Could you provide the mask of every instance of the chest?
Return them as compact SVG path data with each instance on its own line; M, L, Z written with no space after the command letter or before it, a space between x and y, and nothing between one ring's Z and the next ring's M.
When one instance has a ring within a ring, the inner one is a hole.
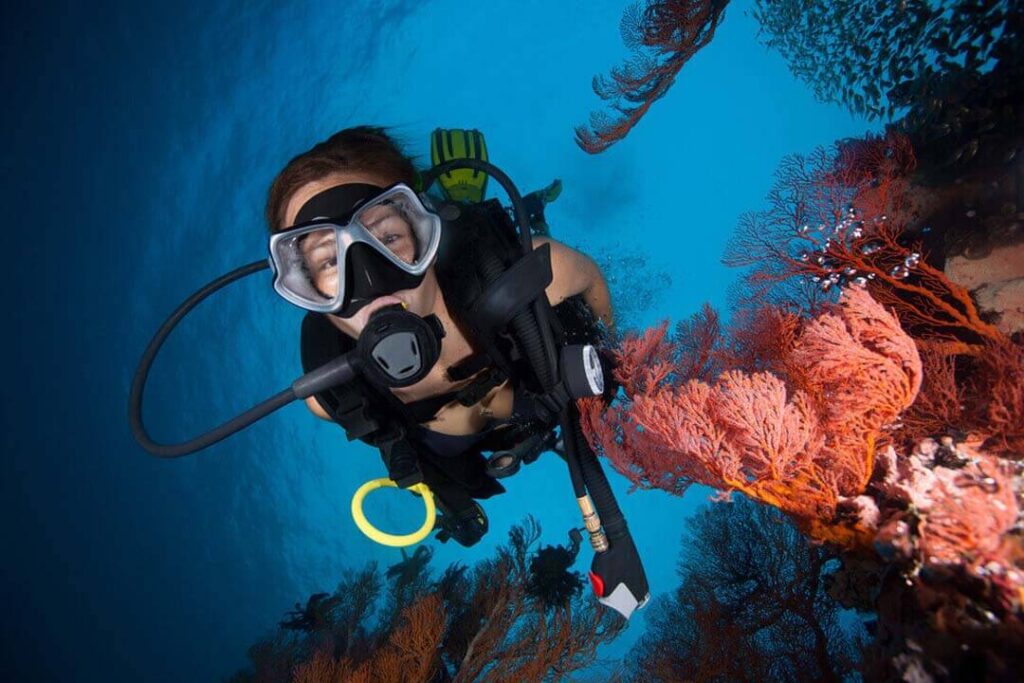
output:
M441 407L435 414L433 419L422 424L430 430L452 435L474 434L482 430L490 419L508 419L512 414L514 394L511 385L507 382L493 388L475 404L466 407L455 399ZM472 355L474 351L469 342L454 325L446 325L446 335L442 341L441 354L439 361L422 381L408 387L393 390L394 395L405 404L459 390L471 383L473 378L453 383L447 376L447 368Z

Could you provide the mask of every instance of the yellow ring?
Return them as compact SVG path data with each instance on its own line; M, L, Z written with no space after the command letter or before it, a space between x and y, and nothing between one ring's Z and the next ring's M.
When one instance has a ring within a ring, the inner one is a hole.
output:
M402 535L395 535L382 532L370 523L363 512L363 501L368 494L377 489L387 487L398 487L395 482L387 478L379 478L367 482L360 487L353 496L351 504L351 513L358 528L370 539L380 544L393 547L406 547L419 542L426 538L433 529L436 521L436 507L432 493L425 483L421 483L410 486L409 490L418 492L424 500L426 514L424 523L420 529L410 534Z

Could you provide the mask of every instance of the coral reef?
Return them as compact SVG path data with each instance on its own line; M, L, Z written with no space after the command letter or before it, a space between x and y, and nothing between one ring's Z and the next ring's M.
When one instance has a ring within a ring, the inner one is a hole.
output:
M902 117L883 132L784 159L766 209L744 215L724 260L746 271L731 293L737 309L728 331L709 308L669 333L667 325L623 340L618 349L620 396L610 407L590 401L581 408L593 445L636 485L681 494L695 482L762 501L787 513L804 533L837 549L843 567L830 578L831 592L849 606L877 614L865 672L868 678L919 680L938 678L1011 679L1024 667L1024 530L1020 522L1024 433L1024 202L1024 7L1019 0L972 0L841 3L758 0L755 14L764 38L821 97L872 118ZM665 88L642 90L645 80L603 82L604 93L639 104L577 141L596 153L626 134ZM706 627L739 639L744 625L737 608L708 597L703 604ZM678 69L662 72L656 59L633 72L652 74L656 85L671 84ZM700 36L686 17L676 20L683 36ZM644 14L633 8L623 23L643 27ZM702 16L709 40L721 14Z
M583 410L595 446L638 486L661 488L680 495L694 481L727 492L737 491L786 512L806 534L839 549L843 568L833 579L833 593L851 606L877 613L877 639L867 655L867 673L872 678L973 676L1007 678L1024 650L1024 529L1021 525L1021 462L1024 458L1024 337L1005 325L1021 302L1012 298L999 315L978 305L986 286L996 280L1012 287L1020 264L1007 258L973 269L926 248L928 230L921 226L935 216L934 190L921 184L919 162L908 137L892 130L785 160L765 211L745 215L727 251L726 263L746 268L732 329L726 331L708 308L668 336L666 325L620 342L616 377L624 391L609 409L591 401Z
M592 445L637 486L662 489L680 495L694 482L725 492L738 492L788 513L802 532L837 549L844 568L831 580L831 593L849 607L877 612L877 640L867 656L869 677L979 675L1001 679L1024 664L1024 510L1020 426L1024 405L1024 348L1004 338L998 351L968 356L981 375L956 377L955 356L943 355L947 366L922 364L913 340L861 286L846 285L837 304L823 305L819 314L809 319L779 310L741 319L735 341L712 336L721 331L716 317L706 311L677 329L687 341L668 338L666 325L621 341L616 375L623 392L612 406L586 400L581 410ZM708 599L700 624L738 638L744 622L735 608ZM938 408L941 423L972 417L983 430L974 434L950 433L928 439L926 412ZM686 641L688 649L703 647L699 638Z
M921 342L962 351L986 341L1000 341L1006 336L982 316L966 288L946 277L941 263L932 263L916 243L907 244L908 231L919 219L920 208L916 202L909 176L917 165L907 137L891 132L881 137L869 135L862 140L838 143L833 151L820 148L807 158L796 154L784 160L768 198L769 209L744 215L733 238L729 242L724 260L727 265L748 269L744 279L745 298L738 303L746 306L765 299L775 302L793 301L793 280L800 280L801 297L794 299L811 311L829 290L850 282L865 286L878 301L895 310L904 328ZM791 287L779 289L779 283L787 283Z
M627 678L634 681L793 680L840 681L854 673L857 658L856 631L841 626L841 606L827 594L835 555L825 546L812 543L776 510L738 497L731 504L705 508L688 521L678 568L680 582L675 591L655 601L644 636L629 656Z
M448 567L439 579L433 579L429 567L432 552L423 545L381 575L373 563L342 581L334 594L318 593L286 616L277 633L249 648L250 667L231 678L234 683L292 681L299 683L327 683L355 681L538 681L563 678L595 662L597 646L616 637L625 624L611 612L581 596L579 574L570 570L578 545L536 548L541 529L531 517L511 530L508 544L470 570L458 565Z
M714 382L687 378L686 371L693 366L693 349L682 349L666 338L664 327L625 340L617 352L615 378L624 388L625 398L607 410L597 401L583 402L582 419L594 447L635 484L681 494L694 482L725 491L738 491L788 512L818 538L853 544L861 529L841 522L832 525L839 497L860 495L872 473L876 445L882 433L916 397L921 377L920 363L912 341L900 329L897 321L860 288L849 289L834 309L800 325L789 348L780 348L775 370L788 369L782 376L763 371L750 373L735 367L724 370ZM723 368L731 364L721 349L717 353Z

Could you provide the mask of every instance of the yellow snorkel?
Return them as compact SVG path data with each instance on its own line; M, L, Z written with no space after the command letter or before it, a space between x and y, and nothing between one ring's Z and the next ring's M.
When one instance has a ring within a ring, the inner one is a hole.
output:
M416 531L410 534L400 535L389 534L378 529L369 522L363 511L363 501L369 493L380 488L398 488L396 482L387 478L379 478L368 481L357 490L352 499L351 506L351 514L358 528L370 539L380 544L392 547L406 547L420 542L425 539L434 528L437 514L434 497L428 486L422 482L411 486L407 489L420 495L424 502L426 515L423 525Z

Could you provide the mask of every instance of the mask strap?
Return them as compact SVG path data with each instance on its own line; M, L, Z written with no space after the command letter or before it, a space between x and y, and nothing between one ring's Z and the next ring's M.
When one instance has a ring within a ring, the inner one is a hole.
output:
M382 193L384 188L370 184L350 183L336 186L325 190L313 196L302 206L296 216L295 223L297 225L318 219L335 219L345 222L364 204Z

